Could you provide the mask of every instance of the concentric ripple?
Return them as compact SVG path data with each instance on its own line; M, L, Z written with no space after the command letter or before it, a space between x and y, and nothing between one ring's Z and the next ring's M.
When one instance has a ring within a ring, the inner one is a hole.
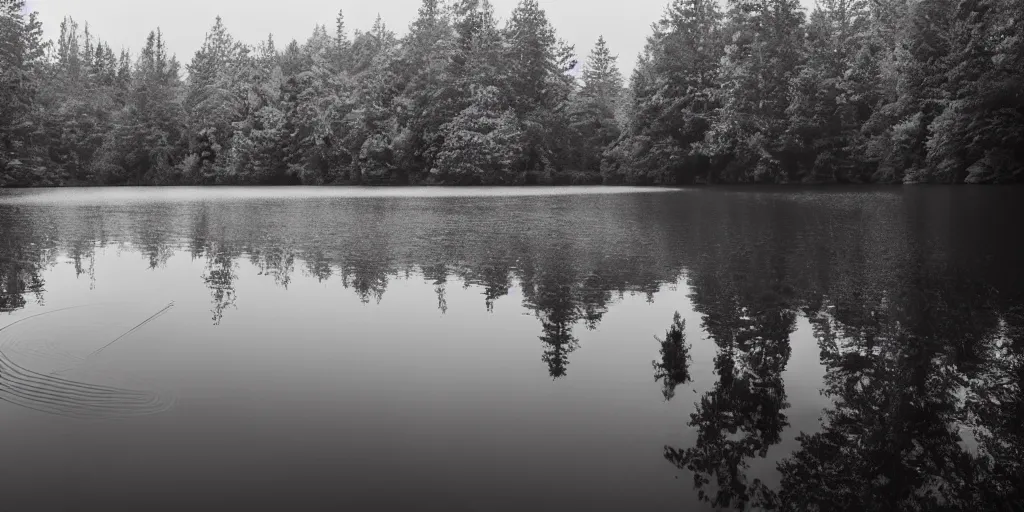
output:
M36 346L30 346L14 337L5 336L14 325L57 312L78 308L63 308L27 317L0 328L0 400L40 412L76 418L101 419L128 418L156 414L170 409L175 402L172 398L154 391L135 390L94 384L72 380L26 368L8 356L9 350L57 359L69 363L82 363L89 357L82 357L60 350L51 343L43 343ZM134 332L139 326L128 332Z

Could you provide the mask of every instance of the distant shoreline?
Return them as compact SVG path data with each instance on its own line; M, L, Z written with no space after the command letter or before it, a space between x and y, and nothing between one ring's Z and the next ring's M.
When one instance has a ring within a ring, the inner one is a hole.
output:
M681 184L669 184L587 183L573 184L569 183L549 184L488 184L412 183L387 183L289 184L255 184L251 183L241 184L158 184L154 183L142 184L96 184L92 183L30 186L0 186L0 190L6 189L13 190L40 188L227 188L231 187L246 188L580 188L584 187L601 188L685 188L759 186L765 186L785 188L804 187L853 188L865 186L955 186L963 185L1004 186L1022 185L1020 183L932 183L924 182L914 183L892 182L840 183L832 181L776 183L777 182L752 182L689 183Z

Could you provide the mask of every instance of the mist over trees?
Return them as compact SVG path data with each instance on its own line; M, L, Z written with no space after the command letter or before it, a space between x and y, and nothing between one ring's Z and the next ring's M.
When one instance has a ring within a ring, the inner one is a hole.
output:
M341 11L332 23L318 25L306 41L276 42L272 36L252 47L234 39L224 21L216 18L200 50L183 64L170 52L157 28L136 52L111 48L85 24L66 18L56 41L44 41L37 15L25 13L25 0L0 0L0 186L264 184L663 184L765 182L1001 183L1022 181L1024 160L1024 10L1018 0L820 0L809 14L794 0L673 0L655 25L628 83L618 70L616 54L601 37L581 60L573 46L560 39L536 0L524 0L501 20L487 0L423 0L417 16L401 37L380 18L367 30L350 30Z

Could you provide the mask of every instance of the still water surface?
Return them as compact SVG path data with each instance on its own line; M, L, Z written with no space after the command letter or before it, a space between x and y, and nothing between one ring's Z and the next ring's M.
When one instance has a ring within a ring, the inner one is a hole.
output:
M1022 493L1024 340L1021 188L865 188L841 189L347 189L265 188L0 190L0 493L5 510L285 510L442 510L457 511L790 509L795 510L1013 510ZM668 332L678 311L682 336Z

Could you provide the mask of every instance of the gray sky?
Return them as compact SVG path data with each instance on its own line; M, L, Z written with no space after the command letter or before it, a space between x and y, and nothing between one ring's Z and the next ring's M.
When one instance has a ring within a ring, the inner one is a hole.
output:
M184 66L190 61L216 16L220 14L231 35L244 42L254 44L272 33L280 49L293 38L305 42L316 24L326 24L332 31L337 10L344 9L350 36L353 29L369 30L378 12L393 30L402 35L415 16L421 0L381 0L377 1L339 0L288 0L284 2L256 0L27 0L28 10L39 12L47 39L56 39L61 21L66 14L83 26L87 21L92 32L110 44L117 52L122 46L131 49L134 55L144 42L149 31L160 27L170 50ZM659 19L670 0L539 0L560 37L575 45L582 62L599 36L603 34L613 53L619 55L619 67L627 79L650 31L650 24ZM506 19L519 0L491 0L502 20ZM806 6L814 0L803 0Z

